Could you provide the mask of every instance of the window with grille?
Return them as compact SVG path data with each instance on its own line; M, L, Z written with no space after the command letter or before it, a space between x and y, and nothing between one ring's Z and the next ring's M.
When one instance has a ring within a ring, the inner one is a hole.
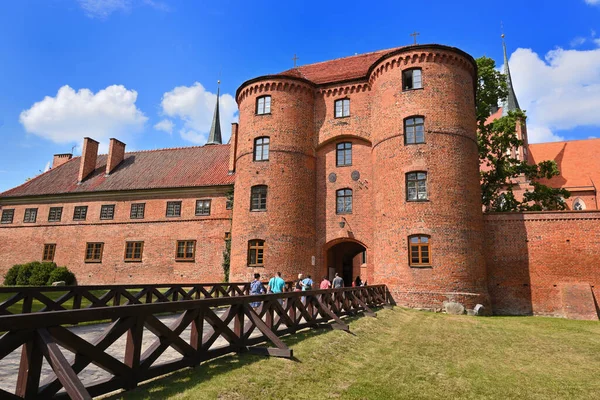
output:
M353 194L352 189L341 189L336 191L336 214L347 214L352 213L352 198Z
M102 205L101 208L100 219L103 220L111 220L115 217L114 216L115 205Z
M195 250L196 240L183 240L181 241L177 241L176 256L176 260L185 261L193 261L195 258Z
M127 241L126 244L124 259L126 261L142 261L142 257L144 241Z
M54 261L55 252L56 248L56 244L44 244L44 247L42 261L47 261L51 262Z
M4 209L6 210L2 210L2 214L0 222L3 224L10 224L13 222L14 216L14 209Z
M404 120L405 144L418 144L425 143L424 132L424 117L414 116L416 117L411 117Z
M130 219L142 219L144 218L145 208L145 203L133 203L135 204L131 204L130 215Z
M86 245L85 262L101 262L102 260L103 247L104 243L87 243Z
M254 161L269 161L269 156L270 138L268 137L260 137L254 140Z
M77 221L86 220L87 214L88 206L75 206L74 211L73 220Z
M182 202L180 201L173 201L171 202L167 202L166 216L169 217L180 217L181 215L181 206Z
M35 223L37 218L37 213L38 209L36 208L27 208L25 211L23 223Z
M62 215L63 207L51 207L49 211L48 222L57 222L61 221Z
M257 239L255 240L250 240L248 243L248 267L264 267L264 247L265 241Z
M265 211L267 202L267 185L258 185L251 188L251 211Z
M335 118L347 117L350 116L350 99L341 99L335 101Z
M403 89L405 90L422 89L422 71L419 67L414 69L404 70L402 74L403 80Z
M352 143L348 142L345 142L336 144L336 166L348 166L352 165Z
M425 235L415 235L413 236L409 236L409 247L410 251L409 258L409 266L431 266L431 248L430 250L431 241L430 237Z
M256 109L256 113L257 115L270 114L271 112L271 96L263 96L257 98Z
M195 215L198 216L206 216L210 215L211 205L211 200L197 200L196 203Z
M427 172L412 172L407 174L406 175L407 201L425 201L428 199L427 186Z

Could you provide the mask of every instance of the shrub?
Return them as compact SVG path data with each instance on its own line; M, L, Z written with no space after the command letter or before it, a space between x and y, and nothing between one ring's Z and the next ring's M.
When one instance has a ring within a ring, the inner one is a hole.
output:
M10 268L5 275L3 284L6 285L16 285L16 282L19 271L22 265L21 264L17 264Z
M33 268L32 263L27 263L29 264L23 264L19 269L19 270L16 281L16 285L29 285L29 281L32 273Z
M47 281L47 285L51 285L54 282L61 281L65 281L65 285L74 285L76 282L75 275L65 267L57 267L51 272Z
M34 262L36 263L32 263L32 272L28 284L34 286L42 286L46 285L49 279L51 274L57 267L53 262L44 262L40 263Z

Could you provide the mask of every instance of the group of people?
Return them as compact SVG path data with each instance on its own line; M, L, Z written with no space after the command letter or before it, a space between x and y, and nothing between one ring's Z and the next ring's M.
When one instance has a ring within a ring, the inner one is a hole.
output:
M281 272L277 272L269 281L266 289L260 278L260 273L254 273L254 279L250 285L250 295L256 295L270 293L276 294L284 292L286 288L285 280L281 276ZM294 291L303 291L312 290L314 282L311 278L311 275L304 276L303 274L299 274L297 279L294 284ZM323 277L318 289L328 289L332 288L336 289L344 287L344 280L336 272L334 278L331 282L326 276ZM352 284L353 287L366 286L367 283L362 281L358 275ZM255 308L260 305L260 302L254 302L250 304ZM282 299L277 300L282 304Z

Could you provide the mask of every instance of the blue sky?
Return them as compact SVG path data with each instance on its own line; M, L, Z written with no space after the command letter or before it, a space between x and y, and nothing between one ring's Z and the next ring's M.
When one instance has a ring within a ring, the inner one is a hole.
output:
M152 0L25 0L0 2L0 192L14 186L44 170L54 153L78 152L84 135L100 140L104 151L110 136L126 141L128 150L136 150L204 144L215 104L217 79L221 79L222 126L227 140L231 122L236 119L235 90L243 81L264 74L279 72L293 67L292 56L298 53L300 65L412 43L411 32L420 31L419 43L439 43L459 47L476 57L487 55L502 64L500 24L504 25L515 87L522 108L528 111L531 141L568 140L600 136L600 0L501 1L357 2L277 2Z

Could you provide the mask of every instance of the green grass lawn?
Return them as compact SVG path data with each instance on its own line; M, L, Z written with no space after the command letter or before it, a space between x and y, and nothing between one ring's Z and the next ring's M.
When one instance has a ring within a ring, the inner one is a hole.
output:
M567 398L600 399L600 323L536 317L480 317L454 316L396 308L392 310L379 310L377 318L365 317L350 319L351 333L325 330L308 331L283 339L293 348L296 361L245 354L227 356L207 362L196 368L184 370L146 384L133 391L120 394L111 399L331 399L544 399Z

